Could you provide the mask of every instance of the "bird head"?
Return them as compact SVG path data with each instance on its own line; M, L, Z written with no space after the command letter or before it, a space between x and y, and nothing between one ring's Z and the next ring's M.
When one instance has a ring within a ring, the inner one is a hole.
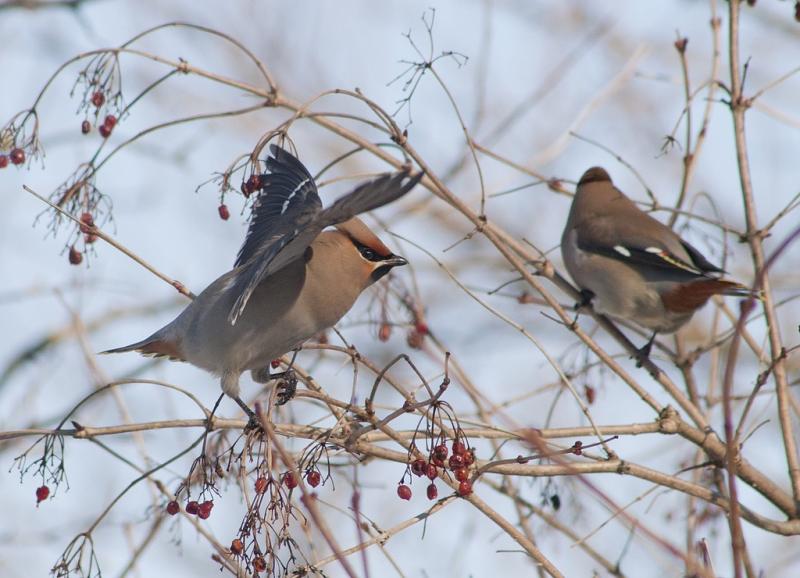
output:
M345 234L357 252L361 263L360 267L368 272L369 279L368 284L374 283L388 273L393 267L405 265L409 263L403 257L394 254L359 218L355 217L335 226L339 231Z

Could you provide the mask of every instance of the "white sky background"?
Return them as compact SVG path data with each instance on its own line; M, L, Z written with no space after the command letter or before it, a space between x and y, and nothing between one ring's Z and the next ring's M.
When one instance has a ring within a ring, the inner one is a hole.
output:
M452 49L470 57L462 68L445 58L436 65L478 142L483 142L503 117L546 83L558 82L488 146L509 159L553 177L575 181L590 165L603 164L621 189L640 201L647 197L634 175L604 150L568 136L569 129L604 144L635 167L663 204L673 204L680 186L681 151L660 154L664 136L672 131L684 103L675 35L687 36L693 85L707 79L711 44L708 2L458 2L118 2L97 0L78 10L0 10L0 120L28 106L59 63L83 50L115 46L152 25L179 19L216 28L237 38L266 63L284 93L302 102L329 88L357 88L391 111L403 95L401 82L386 86L416 56L402 34L410 30L419 47L428 47L420 16L430 6L436 7L435 52ZM46 161L29 172L10 167L0 172L0 368L45 334L69 325L70 309L88 321L110 309L173 299L174 290L101 242L88 267L71 267L62 251L67 231L50 238L44 222L30 226L43 205L21 189L23 183L47 194L93 153L100 137L80 135L77 100L67 96L78 69L73 67L52 86L40 110ZM151 263L197 292L231 266L246 227L240 196L230 196L231 221L219 220L215 187L194 188L253 146L258 138L287 115L268 110L250 116L170 128L125 149L99 172L97 186L114 200L115 237ZM0 472L0 576L44 576L67 544L134 476L95 448L67 439L67 465L71 490L35 509L33 477L19 485L16 470L5 474L18 450L4 452ZM431 327L465 367L475 384L499 404L556 379L553 372L529 343L458 290L422 252L400 243L397 250L414 263ZM463 503L430 520L423 541L421 525L392 538L386 548L410 576L529 575L532 567L514 543ZM760 223L765 223L797 194L800 180L800 77L793 77L767 93L748 117L748 142ZM0 430L51 422L92 388L77 342L73 338L26 366L0 386ZM460 215L439 219L446 206L435 199L417 208L430 194L419 188L406 199L379 212L397 232L430 249L472 287L488 290L511 278L479 237L441 253L471 229ZM800 24L792 19L792 3L763 0L743 13L742 57L752 59L745 92L752 93L800 64ZM199 79L178 76L159 89L115 129L114 142L153 124L188 114L242 107L254 99ZM464 153L464 139L447 98L431 77L425 77L411 103L410 142L441 175ZM708 193L729 225L744 228L729 113L717 103L690 194ZM489 200L488 217L546 251L557 247L570 199L539 186ZM185 523L178 533L169 520L140 564L140 575L219 576L207 545ZM142 44L150 51L254 83L256 72L238 53L186 30L166 30ZM423 484L417 481L412 503L398 501L394 488L403 468L372 463L358 472L366 488L364 512L385 528L426 509ZM126 531L138 536L148 527L144 486L123 499L95 537L105 576L117 575L128 554ZM744 524L755 565L769 576L798 576L800 539L771 536ZM654 416L626 389L598 374L590 378L599 391L592 415L599 424L651 420ZM752 425L771 418L748 442L749 458L787 485L772 396L755 408ZM572 341L570 335L531 306L496 296L487 300L522 323L558 357ZM124 318L91 335L89 349L98 351L140 339L176 315L179 298L173 308L136 319ZM383 345L366 326L368 295L342 324L348 338L378 363L408 349L401 330ZM614 446L621 456L666 471L688 457L667 437L620 439ZM123 391L136 421L196 415L190 406L147 385ZM561 521L590 529L609 517L579 485L560 478ZM634 540L621 565L628 576L678 576L682 570L646 540ZM315 172L345 149L339 140L302 122L293 133L303 162ZM587 576L597 566L535 520L541 549L568 576ZM160 364L143 375L188 386L209 406L219 393L215 378L183 364ZM233 537L243 511L232 487L206 524L226 544ZM649 496L630 511L657 530L666 515L684 516L684 499ZM554 396L550 392L507 408L518 424L543 428ZM531 182L531 178L482 158L487 192L499 192ZM591 480L620 503L627 503L647 486L608 474ZM591 539L593 545L615 561L628 537L625 528L613 522ZM147 433L155 459L169 457L196 434L187 432ZM141 88L165 70L130 58L123 63L124 85ZM479 188L474 167L469 165L447 184L477 208ZM347 396L351 374L338 358L312 368ZM746 248L729 239L731 274L748 284L753 277ZM109 377L122 377L143 366L141 360L130 355L96 360ZM728 571L727 527L719 520L717 536L706 526L718 572ZM81 414L92 426L118 423L121 417L109 399ZM716 230L694 226L690 237L715 263L720 261ZM555 411L552 426L583 424L578 407L564 396ZM783 258L779 285L797 288L798 247ZM797 307L783 309L786 346L797 344ZM369 551L371 576L393 576L384 555ZM386 169L356 160L338 166L336 175ZM340 97L328 97L317 110L364 110ZM333 514L345 546L357 538L348 518ZM346 507L351 493L344 479L326 499ZM768 253L798 221L792 214L766 244ZM538 504L545 481L531 481L526 498ZM710 307L687 332L702 339ZM561 59L584 43L575 62L554 73ZM133 456L134 444L120 438L107 443ZM754 365L738 385L746 392L759 371ZM326 202L345 191L342 184L321 191ZM465 398L455 385L446 395L457 408ZM430 376L442 366L415 354ZM662 400L662 390L639 373L649 391ZM713 217L707 203L698 202L698 213ZM693 106L697 128L705 102ZM727 79L727 58L723 54L721 78ZM666 537L682 546L680 533ZM629 65L632 73L612 82Z

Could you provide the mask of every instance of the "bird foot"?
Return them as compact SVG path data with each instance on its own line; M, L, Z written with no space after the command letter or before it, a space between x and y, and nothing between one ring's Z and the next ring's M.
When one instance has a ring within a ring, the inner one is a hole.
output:
M279 382L276 386L277 390L276 395L276 405L284 405L294 397L296 390L298 381L293 370L288 370L282 374Z
M592 305L592 301L595 295L592 291L584 289L580 290L580 301L576 302L574 306L574 311L579 311L584 308L588 307Z
M257 415L249 407L239 396L233 398L240 407L245 413L248 417L248 422L244 429L245 432L261 428L260 422Z
M645 345L638 349L637 352L633 357L637 359L636 366L637 368L641 368L645 362L649 360L649 358L652 348L656 334L654 333L652 337L648 341Z

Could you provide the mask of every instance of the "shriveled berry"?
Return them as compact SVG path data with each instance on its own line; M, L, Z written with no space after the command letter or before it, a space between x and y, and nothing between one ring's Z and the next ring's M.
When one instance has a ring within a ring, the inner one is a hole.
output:
M37 505L48 498L50 491L48 486L42 485L36 489L35 493L37 500Z
M429 463L426 468L426 476L430 479L435 479L438 475L438 470L437 466L432 463Z
M427 487L426 493L429 500L435 500L438 496L438 490L435 484L431 482Z
M281 364L281 360L280 359L276 359L271 361L271 368L274 369L278 368Z
M561 502L560 498L558 494L555 494L550 497L550 501L552 506L554 510L558 511L559 510L561 506Z
M404 484L400 484L397 489L397 494L401 499L406 500L410 500L412 496L412 492L409 486Z
M440 460L445 460L448 456L448 447L444 444L440 444L435 446L433 450L433 455Z
M411 465L411 472L415 475L420 477L426 473L427 467L427 462L423 459L420 458L413 461Z
M572 453L576 455L582 455L582 442L580 441L576 441L573 445L571 449L572 449Z
M91 101L94 106L98 108L102 106L105 102L105 95L100 91L95 91L91 97Z
M221 204L218 208L218 213L221 219L224 220L228 220L230 217L230 213L228 208L225 204Z
M231 553L238 556L243 552L244 548L242 541L236 537L231 543L230 549Z
M212 501L204 501L203 503L199 504L198 509L198 517L202 519L207 519L210 515L214 505Z
M174 500L173 500L168 503L166 507L166 511L168 514L173 516L177 514L180 510L179 504Z
M103 138L108 138L110 135L112 131L113 127L109 127L108 125L102 124L98 129L98 131Z
M10 151L9 156L10 161L15 165L19 165L25 162L25 152L20 148L15 148Z
M266 490L268 483L266 477L262 476L256 479L255 486L255 492L258 494L263 494Z
M458 489L458 494L463 497L470 495L472 492L472 483L467 480L460 482Z
M454 441L452 444L452 451L454 455L463 455L466 451L466 447L464 443L460 441Z
M82 134L88 134L91 130L91 124L88 120L84 120L81 124L81 130Z
M98 237L94 234L87 234L85 235L84 236L84 241L86 244L90 244L95 243Z
M292 489L296 487L298 483L293 473L291 472L286 472L283 476L283 483L288 489Z
M415 330L413 330L408 333L407 338L407 345L413 349L421 349L424 339L424 335Z
M306 480L308 484L312 487L316 487L320 484L321 480L321 476L319 472L315 470L311 470L306 475Z
M78 265L82 263L83 257L82 253L77 250L75 246L72 246L69 251L68 259L70 264L74 265Z
M584 385L584 391L587 402L590 406L594 403L595 399L595 388L589 385Z
M257 556L252 560L253 569L257 572L264 572L267 566L265 561L263 557Z
M455 454L451 456L448 461L448 464L451 469L463 468L465 465L465 461L463 455Z
M190 514L191 515L197 515L199 511L199 505L197 501L189 501L186 506L185 509L186 513Z
M457 468L452 471L457 481L461 482L465 481L469 478L469 474L467 469L462 467L463 468Z
M116 116L109 114L104 119L103 125L109 127L107 128L112 129L116 126L117 120Z
M242 181L241 186L240 184L240 189L242 193L246 198L249 197L252 192L252 190L250 190L246 181Z
M79 226L81 233L88 234L91 232L91 229L94 225L93 215L88 212L83 212L80 217L81 226Z
M9 162L8 156L4 154L0 154L0 169L5 168L8 166Z

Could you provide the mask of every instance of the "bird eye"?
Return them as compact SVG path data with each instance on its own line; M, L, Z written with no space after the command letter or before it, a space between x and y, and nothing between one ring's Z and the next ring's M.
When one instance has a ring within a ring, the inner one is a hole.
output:
M361 255L366 259L370 261L376 261L380 259L380 257L373 249L366 247L361 247L360 250Z

